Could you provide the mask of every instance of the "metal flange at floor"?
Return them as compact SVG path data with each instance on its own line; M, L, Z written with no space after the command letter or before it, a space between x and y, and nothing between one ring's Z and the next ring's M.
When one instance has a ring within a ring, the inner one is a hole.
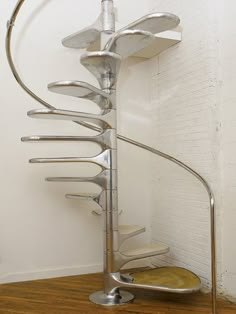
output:
M134 295L127 291L120 290L122 291L117 291L117 293L111 294L107 294L103 292L105 291L99 291L92 294L89 296L90 301L96 304L107 306L122 305L126 304L134 300Z

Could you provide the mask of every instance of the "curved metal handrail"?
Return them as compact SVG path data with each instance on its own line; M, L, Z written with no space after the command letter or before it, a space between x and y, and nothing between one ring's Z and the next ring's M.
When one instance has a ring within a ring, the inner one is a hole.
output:
M215 210L215 200L213 192L207 181L203 177L190 167L184 163L175 158L156 149L121 135L117 135L117 138L120 140L138 147L157 155L174 163L184 169L198 179L203 185L208 193L210 210L211 237L211 271L212 293L212 313L216 314L216 302L217 292L216 269L216 239ZM12 32L14 24L22 6L26 0L18 0L10 19L7 24L6 45L6 52L9 65L14 76L18 83L23 89L27 93L34 99L45 107L51 109L57 109L42 99L27 87L22 80L16 68L12 57L11 48L11 44ZM74 122L95 131L100 132L100 129L88 123L84 122Z

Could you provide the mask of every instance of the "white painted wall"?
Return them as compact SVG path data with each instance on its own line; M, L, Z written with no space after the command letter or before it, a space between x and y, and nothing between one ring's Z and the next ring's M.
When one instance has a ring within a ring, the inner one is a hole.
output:
M16 0L0 1L0 39L1 73L0 78L1 92L0 96L1 106L1 174L2 180L0 186L1 203L0 212L0 282L6 282L92 272L102 270L102 246L101 219L91 215L93 204L64 200L64 193L71 192L97 191L95 186L80 184L50 184L43 181L46 176L89 176L97 173L99 168L80 165L28 165L28 159L35 157L78 156L95 155L99 149L93 145L55 144L25 144L20 142L20 136L37 134L60 135L86 135L93 134L69 122L35 120L27 117L26 111L42 107L22 91L13 78L7 63L4 50L5 25L16 2ZM34 91L52 104L60 108L96 112L97 108L94 104L67 97L49 93L46 87L49 82L67 79L83 80L98 85L95 80L79 62L80 52L64 48L61 44L61 39L94 21L100 11L100 1L89 0L85 1L71 0L32 1L28 0L24 5L15 27L13 51L17 66L25 82ZM127 155L127 144L120 144L120 205L124 212L121 218L122 222L150 225L150 219L148 209L149 191L142 193L148 181L148 167L145 162L149 155L142 154L136 155L137 150L130 148ZM148 121L143 114L142 108L148 101L148 92L143 65L134 61L127 61L122 70L119 101L120 110L119 115L120 119L119 128L123 135L135 134L136 139L141 139L148 131L145 127ZM119 9L119 24L125 24L147 12L148 4L121 0L116 2ZM149 232L135 241L146 242L149 238ZM142 178L141 183L133 175L138 169ZM144 132L139 132L141 122ZM135 3L136 10L130 10Z

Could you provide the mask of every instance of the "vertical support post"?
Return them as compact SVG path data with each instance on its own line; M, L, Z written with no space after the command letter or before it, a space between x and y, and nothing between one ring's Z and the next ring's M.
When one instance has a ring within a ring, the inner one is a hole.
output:
M119 239L118 220L118 193L117 189L118 185L117 171L117 119L115 113L114 117L114 121L112 123L114 131L114 138L111 149L116 153L112 155L116 157L113 161L111 155L110 174L110 189L106 191L106 210L104 213L104 291L106 294L110 292L109 282L108 277L109 277L109 273L113 273L115 271L114 266L114 252L119 250L118 243ZM103 30L101 34L101 50L103 48L112 35L115 30L115 16L114 11L113 0L102 0L102 18ZM112 110L116 110L116 82L113 86L110 80L116 80L117 73L110 73L111 76L104 77L102 87L103 91L111 95L112 103Z
M115 18L114 9L113 0L102 0L102 18L103 32L110 34L115 31Z
M105 279L107 274L115 272L114 265L114 252L119 251L118 242L119 237L118 222L118 193L117 186L118 188L117 167L117 129L116 114L114 120L112 124L114 129L114 135L111 148L114 154L111 154L110 173L110 189L106 191L106 209L104 213L104 269ZM108 89L103 90L112 95L113 100L112 105L112 110L116 111L116 91L113 87ZM106 291L106 278L104 285Z
M95 293L90 296L90 300L95 303L105 305L113 305L126 303L133 300L134 296L130 293L125 291L121 291L113 285L111 277L117 270L115 266L115 259L114 261L115 254L119 249L118 209L118 196L117 157L117 115L115 114L112 122L112 126L114 130L114 134L111 149L114 152L111 154L110 173L110 182L109 189L106 190L106 208L103 213L104 223L104 286L104 290ZM101 49L102 51L115 30L115 17L113 4L113 0L102 0L102 18L103 30L101 33ZM111 110L116 111L116 83L117 73L106 73L103 77L101 86L102 90L111 95L112 103Z
M110 189L106 191L106 210L104 213L104 289L107 294L109 289L107 286L107 274L114 272L114 250L118 250L118 213L117 176L117 158L114 160L111 159L110 172L111 181L110 184ZM115 30L115 20L114 9L112 0L102 0L102 18L103 30L101 34L101 50L103 48ZM108 76L103 78L103 83L102 90L111 95L112 95L112 110L116 110L116 85L112 86L111 81L111 77ZM116 114L114 120L112 124L114 129L115 134L111 149L115 152L116 157L117 155L117 129ZM116 73L111 73L112 76L116 76Z
M101 7L102 5L102 23L103 29L101 35L101 48L102 50L109 39L113 32L115 32L115 18L114 9L113 0L102 0Z

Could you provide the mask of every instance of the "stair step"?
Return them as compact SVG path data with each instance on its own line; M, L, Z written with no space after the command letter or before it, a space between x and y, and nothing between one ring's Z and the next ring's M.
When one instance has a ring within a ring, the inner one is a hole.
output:
M66 194L66 198L69 199L81 200L90 201L96 201L96 203L99 196L98 194L94 193L95 194L91 193L82 193L78 194Z
M99 145L104 149L108 149L111 148L115 140L115 133L113 129L107 129L103 132L94 136L57 136L59 135L54 136L42 135L38 135L23 137L22 136L21 141L26 142L74 142L91 142L95 143Z
M112 179L112 185L116 190L117 186L116 179L116 174L115 170L109 171L111 170L104 170L97 175L93 177L48 177L47 176L46 181L51 182L81 182L93 183L99 186L104 190L109 190L110 188L110 183Z
M152 13L144 16L128 25L120 30L118 31L120 32L124 30L130 30L132 29L145 31L150 32L155 35L155 34L169 30L174 28L177 27L180 22L179 18L173 14L168 13L156 12L157 13Z
M101 110L110 109L112 108L112 105L111 96L103 91L85 82L77 81L70 81L66 80L68 81L59 81L51 83L48 86L49 91L56 93L75 97L82 98L90 100L94 102L99 106Z
M55 109L34 109L36 110L32 110L27 113L29 117L34 118L47 119L62 120L66 121L67 120L77 122L84 122L84 121L95 124L104 130L113 127L112 125L114 118L114 110L106 110L104 114L100 115L101 114L92 114L81 112L65 110Z
M68 36L62 40L62 44L66 47L70 48L74 48L81 49L88 48L97 41L101 42L100 41L100 36L102 29L102 17L103 16L99 15L95 22L91 25L81 30L80 31Z
M101 167L103 170L110 169L110 166L111 160L115 160L116 156L114 150L108 149L95 156L91 157L72 157L52 158L36 158L30 159L30 163L79 163L93 163Z
M170 292L181 293L190 293L198 291L201 287L201 280L197 275L190 271L186 269L179 267L167 266L159 267L159 268L143 270L137 271L129 274L133 279L133 285L144 285L148 286L153 290L159 290L163 289L163 292L167 288L173 290ZM127 277L123 278L126 279Z
M135 234L145 232L145 227L140 226L136 225L121 225L120 224L119 229L120 234L125 235Z
M122 243L129 238L137 235L141 233L145 232L145 227L136 225L120 225L119 228L119 245L120 247Z
M104 78L107 75L111 75L109 76L110 80L109 85L106 86L106 88L112 88L116 82L116 78L114 77L117 77L120 69L121 62L121 58L122 57L117 54L111 52L105 51L98 51L94 52L88 52L84 54L80 57L80 61L82 65L86 67L89 72L95 76L99 83L101 87L103 86Z
M125 58L134 54L148 46L155 40L155 36L152 33L138 30L124 30L114 35L108 44L107 43L106 50L112 52L113 52Z
M101 208L101 209L105 210L106 206L106 202L105 195L102 190L102 192L99 194L88 193L72 194L66 194L66 198L69 199L79 200L90 201L96 202Z
M134 258L136 259L154 256L167 253L169 252L169 248L167 245L158 243L159 244L151 244L138 248L130 250L119 252L125 257L130 258Z
M139 288L167 292L183 294L184 293L193 293L199 291L201 288L201 280L197 275L192 272L184 268L176 267L165 266L153 269L144 269L136 270L128 274L121 274L120 277L115 277L124 284L123 287L132 288Z
M169 248L167 245L159 243L154 243L156 244L150 244L139 248L123 251L119 251L114 253L115 260L114 258L115 263L114 266L118 272L121 268L123 266L129 262L136 260L155 256L168 253L169 252Z

